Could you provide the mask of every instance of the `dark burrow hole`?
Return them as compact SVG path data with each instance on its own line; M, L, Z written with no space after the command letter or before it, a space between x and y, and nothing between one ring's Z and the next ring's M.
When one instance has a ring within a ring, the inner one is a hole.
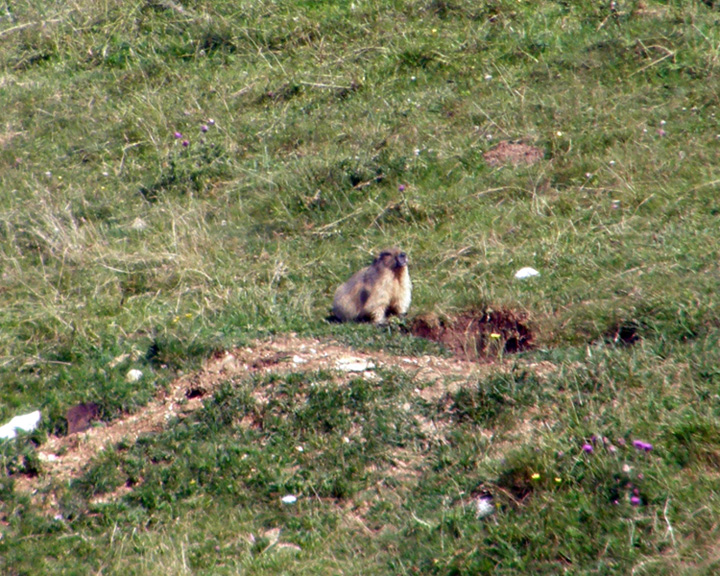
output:
M467 310L452 318L439 318L433 315L420 316L411 321L410 330L414 336L434 341L443 345L455 355L466 360L479 362L496 360L503 354L512 354L531 349L534 337L524 314L507 309L487 310Z
M206 391L199 387L190 387L185 393L186 399L191 399L203 397L206 393Z
M635 321L626 321L619 324L606 332L606 338L619 345L630 346L638 342L641 338L639 332L641 328L640 324Z

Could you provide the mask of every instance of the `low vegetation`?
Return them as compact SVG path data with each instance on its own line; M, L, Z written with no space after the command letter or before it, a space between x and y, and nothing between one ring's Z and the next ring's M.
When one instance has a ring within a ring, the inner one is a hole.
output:
M717 296L720 279L718 66L720 12L713 1L352 0L0 1L0 421L39 408L41 428L0 445L0 572L7 574L658 574L715 574L720 567L720 395L720 313ZM51 436L66 434L68 409L93 402L100 427L141 412L180 376L191 374L217 353L287 333L337 342L350 349L410 357L427 354L481 362L482 370L439 381L426 381L400 360L351 377L329 369L234 373L193 412L169 420L162 430L105 447L71 480L54 478L38 453ZM384 327L328 323L333 290L381 249L393 244L408 252L414 288L409 316ZM528 265L540 274L520 281L513 274Z

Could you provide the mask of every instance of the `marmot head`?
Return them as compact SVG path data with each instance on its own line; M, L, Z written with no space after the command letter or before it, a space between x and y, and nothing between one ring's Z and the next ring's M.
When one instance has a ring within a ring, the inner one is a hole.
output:
M397 270L407 266L408 260L407 254L398 248L391 248L382 251L375 260L373 264L393 270Z

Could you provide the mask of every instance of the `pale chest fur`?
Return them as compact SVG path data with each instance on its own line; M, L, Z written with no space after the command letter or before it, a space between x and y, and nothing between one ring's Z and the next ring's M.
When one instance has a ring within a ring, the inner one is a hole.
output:
M395 276L394 281L396 285L393 291L393 297L389 305L401 314L405 314L410 306L411 300L412 286L409 273L407 267L403 267L401 272Z

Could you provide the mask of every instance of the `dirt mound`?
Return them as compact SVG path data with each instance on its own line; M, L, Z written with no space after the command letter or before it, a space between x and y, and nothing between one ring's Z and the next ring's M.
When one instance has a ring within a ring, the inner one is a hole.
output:
M532 348L533 334L528 326L525 315L504 309L479 311L473 310L466 311L455 318L441 319L434 316L425 316L417 318L412 322L411 331L413 335L441 343L455 355L465 360L477 362L498 360L503 354L512 354Z
M531 165L541 160L544 156L543 150L521 142L503 141L484 154L483 156L488 165L496 167L506 164L519 165Z
M327 371L333 372L339 385L356 378L379 381L378 369L389 368L401 370L417 382L416 394L428 402L437 401L451 391L488 374L512 369L508 362L480 363L433 356L397 356L381 351L358 351L337 342L300 337L291 334L254 342L249 346L221 352L208 359L201 370L180 377L136 413L126 415L112 422L91 424L97 415L91 404L80 409L75 424L81 428L90 423L88 430L66 436L52 436L36 450L42 473L36 476L19 476L15 478L16 489L32 495L39 502L43 502L49 516L58 513L57 499L51 485L61 485L81 476L91 460L105 448L123 440L132 442L141 436L158 432L174 419L183 418L201 407L206 396L213 394L221 383L250 377L255 374ZM509 350L528 346L530 333L509 313L486 312L479 318L470 314L455 321L452 325L439 323L433 330L427 323L426 335L450 333L465 325L467 330L489 335L491 330L499 330L499 341ZM528 363L527 367L540 375L556 368L551 363ZM131 487L125 487L103 497L104 502L118 498ZM260 386L253 392L258 402L266 402L264 387Z

